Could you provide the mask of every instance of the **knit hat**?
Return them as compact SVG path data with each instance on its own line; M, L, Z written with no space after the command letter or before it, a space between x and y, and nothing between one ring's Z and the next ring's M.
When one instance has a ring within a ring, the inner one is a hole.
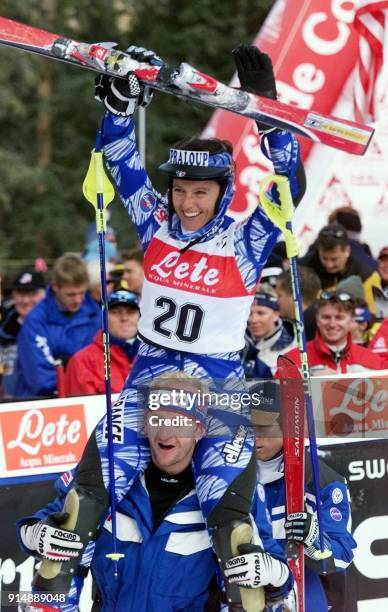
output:
M268 287L268 291L262 291L264 290L257 291L254 297L253 304L259 306L263 306L271 309L275 311L279 311L279 306L277 298L275 294L270 291L270 287Z
M361 278L357 275L351 275L338 283L335 291L339 294L339 293L343 292L348 294L355 299L360 299L365 300L365 293L363 285Z

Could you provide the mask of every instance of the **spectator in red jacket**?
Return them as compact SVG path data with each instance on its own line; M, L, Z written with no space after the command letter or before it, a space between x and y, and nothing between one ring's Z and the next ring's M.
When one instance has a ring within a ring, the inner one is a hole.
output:
M110 347L110 365L111 389L113 393L121 391L126 378L132 366L137 353L139 342L137 338L137 326L139 318L139 299L137 294L124 290L117 290L110 295L108 301L108 316ZM76 353L69 361L66 369L65 378L66 395L79 395L100 394L105 392L104 363L104 350L101 329L95 336L92 343Z
M379 326L375 334L372 338L368 346L369 349L375 354L379 355L383 361L384 367L388 369L388 319L384 319Z
M352 340L351 333L354 326L354 302L351 296L344 292L337 292L323 291L317 305L317 332L313 340L307 343L307 351L310 370L310 374L318 376L329 376L334 374L358 372L384 368L381 358L370 350L356 344ZM299 348L290 351L287 356L299 365Z

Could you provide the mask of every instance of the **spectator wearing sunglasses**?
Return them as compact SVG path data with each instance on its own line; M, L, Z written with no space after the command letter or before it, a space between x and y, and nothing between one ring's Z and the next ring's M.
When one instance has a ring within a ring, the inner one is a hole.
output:
M318 301L316 318L317 322L317 332L313 340L307 343L307 352L310 369L310 374L318 376L329 376L335 374L348 373L384 369L384 364L379 355L375 354L369 349L354 343L352 339L352 332L355 326L355 304L353 298L347 292L323 291ZM300 365L299 351L297 347L286 355L297 364Z
M345 229L340 224L332 224L321 229L314 247L301 259L300 263L308 267L313 268L320 278L323 289L332 290L336 289L338 283L345 278L351 275L357 275L361 278L364 288L366 301L371 312L374 314L376 309L373 291L373 287L381 288L381 280L377 272L369 265L352 254L349 238Z
M110 367L111 389L114 394L121 391L126 378L131 369L138 350L139 342L137 338L137 325L139 318L139 299L137 294L124 290L118 290L110 294L108 301L108 317L110 348ZM92 343L76 353L69 361L66 369L65 378L66 396L100 394L105 392L104 361L104 350L102 333L100 329L95 336Z

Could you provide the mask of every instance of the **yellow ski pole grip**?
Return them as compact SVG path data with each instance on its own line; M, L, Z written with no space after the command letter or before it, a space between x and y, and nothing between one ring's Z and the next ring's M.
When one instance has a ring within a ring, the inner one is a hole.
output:
M288 178L280 175L268 175L261 181L259 194L261 206L271 221L282 231L286 245L287 256L290 258L298 255L298 247L296 237L292 230L292 220L294 211L294 207ZM279 196L279 203L275 203L268 197L268 190L272 184L276 185Z
M262 612L265 607L265 595L264 588L262 587L251 589L240 587L241 600L244 612ZM253 530L251 525L247 523L241 523L231 532L231 547L233 556L237 556L240 554L238 550L238 545L252 541L253 537Z
M91 153L91 158L85 179L83 183L83 193L85 197L93 206L96 212L96 229L98 233L106 230L106 217L104 213L105 209L114 198L115 192L113 187L104 170L102 152L96 152L94 148ZM103 197L103 210L101 211L98 206L98 198Z

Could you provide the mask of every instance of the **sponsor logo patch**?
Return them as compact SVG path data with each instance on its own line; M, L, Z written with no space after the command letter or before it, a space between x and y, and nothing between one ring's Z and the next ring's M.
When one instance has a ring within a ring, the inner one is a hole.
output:
M150 193L149 193L145 195L144 195L142 199L140 201L140 206L143 212L149 212L153 207L156 201L154 195Z
M333 503L338 504L343 500L343 494L340 488L336 487L332 492L332 497Z
M338 508L334 507L330 508L330 515L333 520L337 522L340 522L342 519L342 514Z
M242 425L240 425L236 433L233 437L231 441L225 444L222 453L224 456L227 463L233 464L237 462L240 456L243 449L244 443L247 437L248 431L246 427Z
M182 150L170 149L170 153L169 162L173 164L183 165L198 166L209 166L209 153L206 151L196 151Z

